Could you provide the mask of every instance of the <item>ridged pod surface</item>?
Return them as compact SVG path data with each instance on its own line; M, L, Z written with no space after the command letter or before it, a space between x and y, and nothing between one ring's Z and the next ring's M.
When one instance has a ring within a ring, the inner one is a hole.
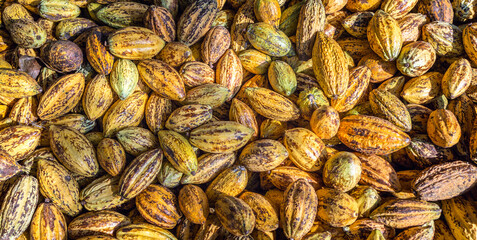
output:
M106 47L102 44L102 33L99 31L93 31L87 39L86 44L86 50L87 48L86 55L88 61L96 71L100 74L107 75L111 72L113 63L115 58L108 52Z
M338 190L326 188L323 188L315 192L318 197L318 208L317 217L324 222L332 226L337 227L342 227L350 225L355 222L358 217L358 205L355 199L348 194Z
M197 159L196 154L188 140L178 133L170 130L160 130L158 133L159 142L164 152L164 155L175 168L186 175L194 175L197 170Z
M234 163L235 159L235 153L227 153L219 154L208 153L201 155L198 159L197 171L196 171L195 175L185 175L181 180L181 184L201 184L206 183L214 179L218 175L225 169L229 167Z
M119 187L119 194L125 198L132 198L138 195L152 183L156 177L160 169L162 162L163 155L161 149L154 149L140 155L133 160L126 168L123 173L120 180Z
M113 2L107 5L96 12L96 17L104 23L112 27L117 28L121 28L138 25L143 22L144 15L149 6L145 4L134 2Z
M204 224L206 221L209 214L209 206L207 197L204 191L199 187L195 185L185 185L180 191L178 196L178 200L179 206L182 212L188 220L195 224Z
M470 62L467 59L461 58L452 63L449 67L444 75L442 79L442 90L445 96L450 99L454 99L464 94L471 84L472 78L472 70Z
M410 137L391 123L383 119L377 117L361 115L354 115L343 118L341 121L337 136L344 144L354 150L367 154L372 154L385 155L396 151L409 145L410 141Z
M235 151L244 146L252 136L254 130L237 122L229 121L216 121L214 122L207 123L191 131L189 140L191 144L206 152L215 153L226 153Z
M20 172L23 171L23 167L12 158L8 153L1 149L0 154L0 181L5 181L9 179Z
M119 142L122 146L126 152L134 156L137 156L147 151L158 147L159 143L156 137L152 132L145 128L137 127L128 127L119 131L116 135Z
M152 57L159 53L165 45L165 41L163 40L151 30L146 28L138 27L127 27L110 34L108 40L109 50L111 54L117 57L133 60L138 60L147 59Z
M177 198L169 189L159 185L152 184L139 194L136 198L136 206L140 214L149 222L157 226L167 229L171 229L175 227L177 223L181 216L177 202Z
M300 239L306 235L312 228L315 217L317 211L318 199L314 189L306 180L300 179L289 185L284 194L283 201L280 207L280 221L285 234L288 238L295 239Z
M174 18L170 12L166 8L153 5L151 5L146 12L144 18L144 23L146 27L150 29L154 32L166 42L171 42L175 40L176 34L176 26Z
M112 176L115 176L122 172L126 163L126 154L123 147L117 140L110 138L103 138L97 146L97 158L100 165L106 172Z
M441 209L436 203L432 203L420 200L408 199L396 199L394 200L390 200L384 203L376 209L371 213L370 218L382 223L388 226L395 228L401 229L416 226L422 225L430 221L435 220L439 218L441 214Z
M403 131L408 132L412 129L411 117L406 107L402 101L395 95L386 90L375 89L369 93L369 101L374 113L378 116L385 118L396 126Z
M378 10L373 17L370 22L368 26L367 32L367 36L371 49L378 55L382 58L387 61L392 61L396 59L401 51L402 44L403 42L400 28L397 21L392 18L389 14L381 10Z
M167 240L177 240L175 236L170 232L157 226L151 224L145 223L137 223L135 224L131 224L123 227L119 229L116 233L116 238L119 240L131 240L143 238L155 238Z
M166 63L162 61L158 60L143 60L137 66L139 74L143 81L155 92L161 96L173 100L180 101L184 100L185 96L185 92L184 83L182 78L176 70Z
M446 221L455 239L464 239L473 240L477 239L477 210L472 202L461 197L457 197L451 199L442 201L442 211Z
M131 223L130 219L122 214L114 211L103 210L103 211L92 212L88 212L80 215L75 218L69 223L68 228L68 237L75 239L90 235L108 235L112 236L117 229L123 226L127 225Z
M24 97L33 96L42 92L42 88L31 76L24 72L10 69L0 69L0 91L2 92L2 96L7 97L13 97L15 98L20 97Z
M298 167L306 171L315 171L321 169L324 163L323 153L325 146L321 139L315 134L311 131L307 129L303 128L294 128L285 131L284 138L284 145L288 151L290 160Z
M258 50L271 56L280 57L287 55L291 48L291 42L289 38L281 31L275 28L271 25L263 22L259 22L248 25L246 35L252 46Z
M104 136L108 137L112 136L120 130L127 127L139 125L143 118L148 95L143 92L134 92L131 96L124 100L117 100L108 110L103 117L103 128Z
M287 158L289 154L286 148L279 142L274 140L268 139L263 139L252 142L244 147L239 157L239 161L249 170L255 172L262 172L271 170L279 166Z
M236 236L246 236L250 234L254 228L255 224L255 216L251 207L247 205L244 201L238 198L232 196L222 195L217 201L216 206L216 210L217 216L220 221L225 229L229 232Z
M104 75L98 74L92 79L88 82L85 88L82 99L82 105L85 112L89 119L94 120L98 119L105 114L109 107L113 104L114 100L114 92L109 83L108 78Z
M317 33L324 30L326 17L325 14L325 8L321 0L308 0L310 1L305 1L300 11L296 31L297 45L296 50L300 60L307 60L312 57L312 53L314 41Z
M360 66L355 68L350 69L349 77L350 77L348 85L345 91L335 99L331 99L331 106L336 109L339 113L344 112L351 110L359 101L362 97L368 87L370 80L372 74L369 68L365 66Z
M396 61L397 69L403 74L410 77L415 77L420 76L427 72L434 64L436 60L436 53L434 49L430 43L423 41L417 41L408 44L402 47L401 52L398 57Z
M57 163L44 159L40 159L38 162L38 172L37 174L41 192L43 196L50 199L52 203L56 205L62 212L70 216L75 216L81 211L83 207L79 201L79 187L77 182L66 168Z
M72 110L80 101L84 90L85 84L85 79L83 74L79 73L67 75L57 80L55 84L50 87L42 96L39 102L37 113L39 117L43 120L50 120L56 118L65 114ZM66 92L69 94L57 94L61 92Z
M211 66L217 62L230 46L231 38L229 31L225 27L219 26L211 28L205 37L201 47L201 56L205 63Z
M40 142L41 134L41 129L31 126L21 125L17 125L4 128L5 129L0 130L0 148L4 151L11 157L13 161L18 161L23 159L33 152Z
M37 208L31 222L30 231L30 238L33 240L42 240L55 239L62 240L66 239L67 233L67 224L64 216L62 212L52 203L40 203Z
M52 125L49 127L50 145L52 150L58 160L69 170L77 174L88 177L94 176L98 172L99 168L95 150L93 146L85 136L75 129L63 126Z
M217 12L217 0L198 0L192 2L184 11L181 16L177 24L177 36L179 41L184 43L189 46L195 43L207 33L210 28L215 17Z
M254 213L256 222L255 223L255 229L265 232L270 232L276 230L279 226L279 215L275 210L273 206L267 198L257 193L251 192L246 191L238 197L243 200L246 204L250 206Z
M117 207L129 200L119 195L119 182L120 178L119 176L113 177L106 175L95 180L82 189L80 193L80 200L84 206L88 211L96 211L110 209Z
M316 38L313 49L313 70L320 86L323 90L326 96L332 99L336 99L345 92L349 82L349 73L344 52L335 40L327 36L321 32L317 32Z
M240 89L243 77L243 68L240 59L232 49L227 49L220 59L217 64L216 71L216 83L226 87L230 90L230 92L226 101L230 101Z
M219 196L223 195L236 196L242 192L245 188L247 184L248 180L248 176L247 169L243 166L237 165L228 168L221 172L209 185L206 190L206 194L210 202L213 203L216 201Z
M413 190L419 198L428 201L446 200L458 196L467 191L473 186L474 186L477 181L476 175L477 169L473 164L461 161L453 161L455 162L450 162L434 165L422 171L413 181L412 186Z
M285 97L271 90L265 88L259 87L251 87L244 90L250 104L253 109L258 113L263 116L274 120L283 121L287 121L294 120L298 119L300 115L300 111L298 107L291 101Z
M38 204L39 192L38 180L32 176L25 175L17 179L6 193L0 209L0 239L17 239L28 227Z

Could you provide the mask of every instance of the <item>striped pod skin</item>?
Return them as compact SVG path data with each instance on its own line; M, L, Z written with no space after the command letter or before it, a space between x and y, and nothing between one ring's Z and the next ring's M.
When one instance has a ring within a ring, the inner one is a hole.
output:
M31 77L27 73L15 70L9 69L0 69L0 91L4 97L12 97L16 98L23 97L33 96L42 92L42 89L35 80Z
M185 85L189 87L195 87L200 86L206 84L214 83L216 75L215 71L208 65L205 63L197 61L190 61L183 64L180 68L179 72L183 80ZM177 54L177 52L173 52L173 54Z
M215 153L227 153L235 151L244 146L252 136L254 130L237 122L229 121L216 121L214 122L207 123L191 131L189 140L191 144L206 152Z
M201 184L206 183L213 180L217 176L225 169L229 168L234 163L236 158L235 153L227 153L219 154L208 153L201 155L198 159L197 171L196 171L195 175L184 175L181 180L181 184Z
M90 120L95 120L99 118L105 114L109 107L113 104L114 100L114 92L109 83L108 78L104 75L97 74L92 80L90 80L87 84L84 91L82 99L82 105L85 113ZM102 94L98 94L99 91Z
M289 52L291 47L291 43L288 37L282 31L278 30L271 25L263 22L250 24L247 28L247 33L246 31L247 38L250 42L252 46L258 50L271 56L280 57L285 56Z
M313 71L317 77L317 81L327 97L334 99L338 98L339 96L343 94L348 86L349 80L349 71L347 67L345 56L343 51L339 44L333 39L321 32L317 32L313 50Z
M79 73L74 73L62 77L43 94L39 102L37 113L40 119L45 120L49 120L54 119L63 115L69 112L80 102L85 86L85 79L83 74ZM58 94L64 92L69 94Z
M136 157L145 152L153 149L159 147L159 143L157 138L154 133L149 130L145 128L139 127L128 127L119 131L116 135L119 142L126 152Z
M12 126L0 130L0 148L4 151L11 157L13 161L18 161L26 157L35 150L35 148L39 145L41 134L41 129L35 127L22 125L18 125Z
M148 97L146 93L137 91L130 95L127 99L123 100L117 100L108 110L103 116L103 132L105 137L110 137L117 133L120 130L127 127L139 125L143 118L146 104Z
M231 38L231 48L236 52L240 52L249 48L250 44L246 36L247 28L249 24L253 24L256 20L254 12L254 4L255 0L246 0L244 4L238 9L234 17L232 25L230 30Z
M112 176L116 176L120 174L123 170L125 166L126 162L126 153L123 147L120 142L114 139L110 138L103 138L99 143L97 147L97 157L99 164L106 172Z
M334 227L342 227L347 226L353 223L357 220L358 216L358 205L355 199L348 194L335 189L327 188L323 188L316 191L318 198L318 206L317 217L322 221Z
M207 83L209 84L204 84L193 88L188 91L185 100L182 102L185 104L199 104L208 105L215 108L223 104L230 95L230 90L226 87L219 84L213 83Z
M178 108L171 113L165 124L165 127L171 130L181 133L189 131L209 121L212 117L212 113L213 111L211 107L207 105L191 104Z
M109 35L108 40L109 50L111 54L117 57L126 59L135 60L147 59L152 57L156 55L160 52L165 45L165 41L163 40L151 30L146 28L138 27L127 27L113 33Z
M17 239L28 227L38 204L39 192L38 180L32 176L25 175L18 178L6 194L0 209L0 239Z
M286 236L291 239L300 239L311 230L317 210L318 199L314 189L306 180L300 179L289 185L285 191L284 195L284 199L280 207L280 219L282 227Z
M385 90L376 89L369 92L369 98L370 104L373 110L376 115L388 120L400 129L405 132L409 132L412 128L412 124L411 117L405 105L398 97L391 93Z
M425 169L413 180L412 185L413 192L415 192L417 197L423 200L430 201L446 200L458 196L467 191L477 182L477 168L473 164L461 161L454 161L434 165Z
M423 41L415 41L417 42L410 43L401 48L401 52L398 57L396 61L397 69L403 74L410 77L415 77L423 75L425 73L433 66L436 59L436 53L433 47L430 43Z
M203 190L199 187L195 185L185 185L180 191L178 196L178 200L179 206L182 212L188 220L195 224L204 224L208 218L209 212L209 206L207 196Z
M356 115L346 117L341 120L339 129L337 135L340 140L347 146L352 149L367 154L385 155L396 151L409 145L410 141L410 137L391 123L383 119L374 116Z
M115 211L110 211L105 210L101 211L93 212L88 212L80 215L75 218L69 223L68 228L68 237L75 239L90 235L108 235L113 236L115 231L119 228L123 226L129 225L131 222L129 218Z
M164 155L175 168L186 175L194 175L197 170L197 157L195 152L188 140L184 137L178 133L170 130L160 130L158 133L159 142L164 153Z
M133 240L141 238L154 238L168 240L177 240L175 236L170 232L154 225L146 223L140 223L136 224L131 224L123 227L117 230L116 235L117 240ZM105 239L108 240L110 239Z
M421 200L407 199L394 199L388 201L384 203L376 209L370 214L370 218L391 227L401 229L415 226L419 226L429 222L430 221L438 219L440 216L442 211L436 203L432 203Z
M247 184L249 178L248 173L245 167L240 165L236 165L222 171L209 185L205 191L209 201L213 205L219 196L223 195L236 196L242 192L245 188Z
M87 39L86 44L86 50L87 48L86 55L88 61L95 70L100 74L107 75L111 72L114 62L114 58L104 45L102 43L102 33L99 31L93 31Z
M201 51L201 55L204 62L210 66L214 65L226 51L230 46L231 41L231 37L229 32L226 27L221 26L217 26L210 29L204 39L202 43Z
M242 151L239 157L240 163L244 165L247 169L253 172L262 172L269 171L276 168L285 161L289 154L285 146L278 141L270 139L261 139L252 142L245 146Z
M177 197L167 188L156 184L152 184L139 194L136 198L136 206L140 214L144 218L149 222L155 225L165 229L171 229L175 227L177 223L181 216L177 201Z
M379 191L390 192L398 192L402 190L402 188L396 172L390 163L381 157L376 155L368 155L360 153L354 153L361 161L362 174L361 175L360 184L372 186L374 188Z
M324 30L326 19L325 8L321 0L313 0L311 1L306 1L301 8L299 15L298 23L296 29L297 45L296 49L298 56L300 60L309 60L312 56L313 45L317 32Z
M255 229L265 232L271 232L275 230L279 227L279 216L273 206L267 198L257 193L245 191L238 197L245 202L251 208L254 213L256 222L255 223Z
M109 4L102 8L96 13L96 17L104 23L112 27L117 28L122 28L130 26L134 26L142 23L145 13L148 8L148 5L135 2L116 2Z
M98 172L99 168L95 150L93 146L85 136L76 130L65 126L51 125L49 128L50 145L52 150L59 162L61 162L66 168L72 172L83 176L92 177Z
M122 175L120 179L119 188L119 193L122 197L130 199L138 195L142 191L148 187L154 180L159 172L162 163L163 155L162 151L159 149L153 149L142 154L137 157L127 166Z
M39 204L32 219L30 229L30 236L32 240L45 240L52 239L65 240L67 236L67 225L66 220L63 214L58 207L56 207L53 203L49 203L45 202Z
M144 21L146 28L150 29L154 32L166 42L171 42L175 40L176 32L176 26L174 18L170 12L166 8L153 5L151 5L148 9L145 14Z
M253 211L250 206L240 199L232 196L222 195L218 199L215 207L217 216L225 229L232 234L239 237L249 235L255 227L255 216Z
M52 203L56 205L62 212L70 216L75 216L81 211L83 207L79 201L79 187L77 182L66 168L59 164L45 159L40 159L38 162L38 170L37 174L41 192L44 197L50 199Z
M216 83L226 87L230 90L230 92L226 101L230 101L240 89L242 83L243 77L243 68L240 60L236 53L232 49L228 49L223 55L220 59L217 64L216 75Z
M189 46L195 43L207 33L210 28L218 10L217 7L217 0L198 0L192 2L184 11L181 16L178 22L177 33L178 40L183 43Z
M141 78L152 90L161 96L173 100L180 101L184 100L185 96L185 90L184 83L182 78L176 70L166 63L159 60L144 60L139 63L137 67Z
M249 103L254 110L261 115L267 118L280 121L287 121L294 120L298 119L300 115L300 111L296 104L291 101L285 97L271 90L265 88L259 87L253 87L245 89L245 93L247 97Z
M467 200L462 197L458 197L442 201L442 211L446 222L455 239L466 239L473 240L477 239L477 227L476 223L477 219L477 212L474 205L471 201Z
M392 61L396 59L401 51L402 45L402 38L401 31L399 27L398 22L394 19L387 13L381 10L375 12L373 17L369 23L367 30L367 37L370 46L373 51L383 59L388 61Z
M102 210L115 208L128 201L130 199L123 198L119 193L119 184L120 178L119 176L113 177L106 175L95 180L82 189L80 193L80 200L84 207L89 211L98 211Z

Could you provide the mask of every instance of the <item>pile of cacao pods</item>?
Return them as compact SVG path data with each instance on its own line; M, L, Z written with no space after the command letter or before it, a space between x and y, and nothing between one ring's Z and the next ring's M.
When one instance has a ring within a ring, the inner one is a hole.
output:
M273 240L277 239L306 240L477 240L477 73L477 0L111 0L2 0L0 36L0 240L30 239L35 240L129 240Z

